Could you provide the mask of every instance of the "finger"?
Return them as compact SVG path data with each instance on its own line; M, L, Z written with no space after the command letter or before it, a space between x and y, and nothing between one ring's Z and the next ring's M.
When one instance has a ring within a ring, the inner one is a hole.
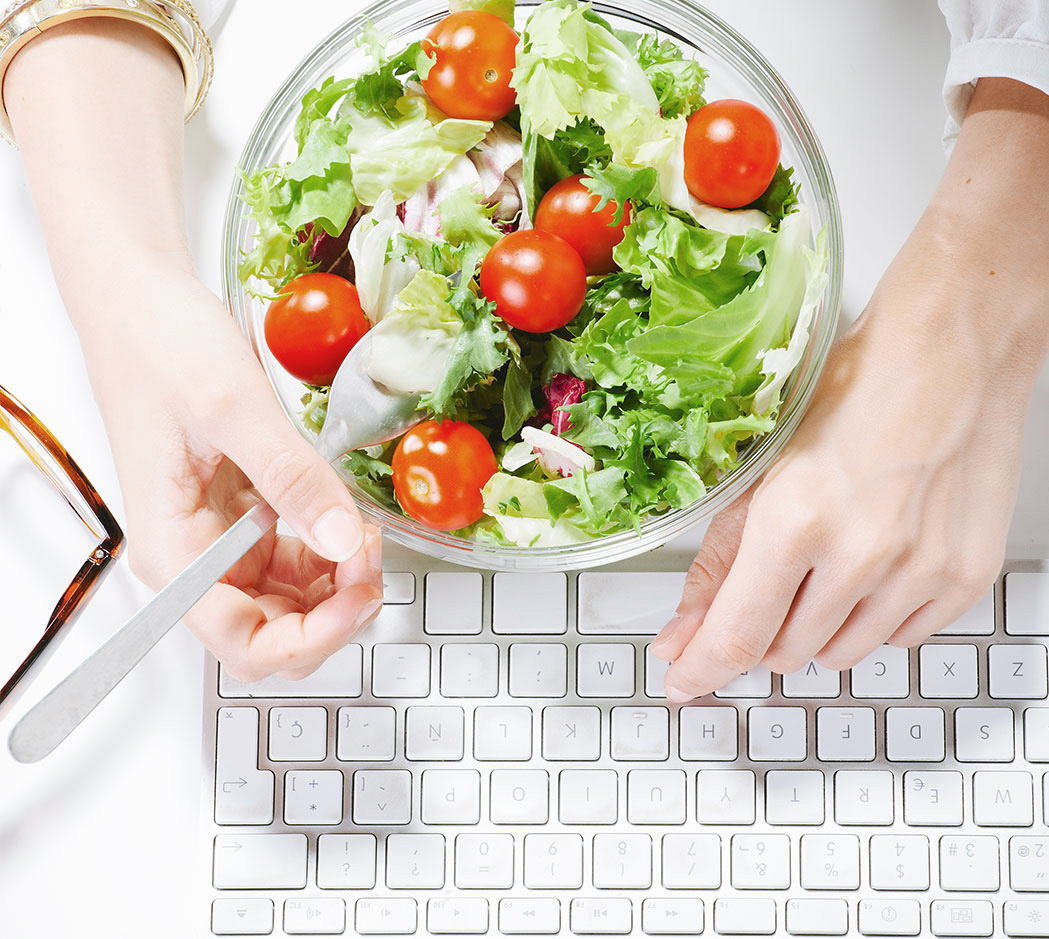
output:
M348 490L335 471L313 448L289 422L267 386L260 382L260 387L239 396L215 429L215 444L247 474L261 494L303 541L324 558L337 562L346 560L362 547L364 536L363 520Z
M295 586L303 591L321 577L334 574L334 564L304 544L300 538L279 534L275 539L270 557L263 574L267 579Z
M834 670L843 671L852 667L878 648L906 621L929 602L924 594L916 595L905 589L904 585L894 579L871 595L861 600L839 629L814 658L819 664Z
M656 658L672 661L679 656L700 625L737 555L752 492L748 491L715 517L708 528L696 558L688 571L682 597L672 618L651 643L650 651Z
M965 604L956 604L936 601L928 603L910 615L885 641L890 645L907 648L914 646L956 621L968 608Z
M762 533L745 531L735 561L710 606L701 626L665 674L665 693L670 701L682 702L721 688L731 680L759 663L789 611L799 588L810 569L810 562L801 551L778 550L773 541Z

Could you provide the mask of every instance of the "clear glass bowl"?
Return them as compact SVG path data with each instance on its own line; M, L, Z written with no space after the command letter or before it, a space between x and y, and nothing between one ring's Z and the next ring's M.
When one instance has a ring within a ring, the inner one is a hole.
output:
M747 446L740 465L691 506L646 520L639 533L625 532L566 547L522 548L482 544L433 530L389 510L358 489L349 473L344 476L367 519L383 527L388 537L406 547L443 560L474 567L538 571L595 566L621 560L652 549L713 516L743 492L765 471L795 430L808 405L834 335L839 311L843 262L841 222L835 189L825 154L795 97L761 54L727 24L691 0L595 0L592 7L617 28L657 32L680 43L708 69L707 98L738 97L754 102L772 116L782 138L782 163L793 166L802 201L811 209L813 236L825 227L829 254L827 287L815 316L807 352L788 383L775 430ZM446 0L380 0L328 36L291 72L259 118L238 164L246 171L295 157L293 128L303 94L330 75L348 77L361 72L364 57L353 41L367 23L408 42L421 37L448 12ZM250 245L256 230L241 199L242 187L239 177L234 182L228 206L223 241L223 289L231 313L251 341L289 418L307 435L300 418L303 386L282 370L262 339L265 304L247 294L237 276L239 253ZM518 3L518 27L537 3Z

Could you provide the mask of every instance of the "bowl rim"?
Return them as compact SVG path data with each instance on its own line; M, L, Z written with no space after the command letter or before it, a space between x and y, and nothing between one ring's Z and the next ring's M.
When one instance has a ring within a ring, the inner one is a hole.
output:
M569 545L538 547L518 547L475 541L424 527L410 518L395 515L356 486L349 474L341 473L365 517L402 546L453 563L482 568L546 571L591 567L619 561L654 548L712 518L756 482L786 445L803 417L823 370L839 321L844 270L842 220L834 180L824 149L801 105L775 68L749 41L716 14L690 0L632 0L628 8L606 0L593 0L591 6L598 14L633 20L704 54L712 53L762 96L761 105L772 105L778 125L788 128L797 158L805 165L805 180L812 190L804 204L819 206L828 257L828 280L814 316L804 357L790 376L773 430L748 444L742 464L722 478L691 506L643 519L638 531L624 531ZM329 75L363 29L417 11L417 19L397 36L435 22L448 12L443 0L377 0L329 33L288 73L255 122L240 157L229 194L222 233L222 296L228 310L249 338L282 407L305 438L313 439L277 391L271 368L247 317L242 318L245 295L237 274L242 230L254 224L244 210L242 170L253 171L278 136L287 134L300 107L305 75L311 88ZM643 12L650 9L665 20L684 18L691 37L669 24L651 21ZM519 0L516 8L525 12L540 5L541 0Z

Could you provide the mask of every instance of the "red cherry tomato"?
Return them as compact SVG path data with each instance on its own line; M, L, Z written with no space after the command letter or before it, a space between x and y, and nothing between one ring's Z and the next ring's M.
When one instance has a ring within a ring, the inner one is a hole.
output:
M516 91L510 87L512 71L516 63L516 47L520 38L507 23L493 14L483 11L460 11L451 14L438 22L421 44L425 52L437 57L422 83L425 91L441 111L453 118L477 120L497 120L503 118L516 105Z
M406 433L397 444L391 463L395 493L404 511L414 519L439 530L453 531L466 527L481 518L483 511L481 489L498 468L492 448L482 433L469 424L451 420L440 421L424 421Z
M624 230L630 220L631 208L629 201L625 204L619 225L613 223L619 205L611 200L599 211L594 210L601 199L583 184L583 175L579 174L559 181L546 192L536 209L535 228L553 233L563 238L580 254L588 275L608 274L617 268L612 256L613 249L622 239Z
M750 103L734 99L724 99L709 103L691 115L686 128L684 147L684 178L688 189L696 198L710 205L727 208L736 208L750 204L760 197L771 181L779 164L780 140L774 124L765 113Z
M586 271L579 253L564 239L548 231L524 230L506 235L492 247L482 263L480 273L481 294L496 304L496 314L512 326L533 333L548 332L563 326L574 318L582 306L586 291Z
M344 278L329 273L313 273L300 276L287 284L279 297L270 304L264 319L264 334L270 350L284 368L296 378L313 385L327 385L331 383L343 359L369 328L370 324L361 306L356 287Z

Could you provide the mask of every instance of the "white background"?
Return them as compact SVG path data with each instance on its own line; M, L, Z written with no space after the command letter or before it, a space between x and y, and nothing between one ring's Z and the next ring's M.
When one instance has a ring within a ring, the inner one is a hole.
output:
M201 652L179 626L68 742L42 764L22 768L0 752L0 935L7 939L38 937L183 937L199 935L197 822L199 805ZM846 250L845 319L857 316L934 189L943 168L941 83L948 52L947 32L932 0L843 3L833 0L708 0L707 5L753 41L793 88L823 143L835 176L843 213ZM120 516L119 487L73 334L55 290L16 151L0 151L0 382L25 401L57 433ZM257 115L285 75L316 41L363 5L359 0L241 0L215 34L218 71L208 104L187 132L188 223L202 278L217 291L221 220L235 163ZM5 449L0 450L0 643L26 644L46 616L72 560L57 560L24 501L33 484ZM1022 490L1010 540L1010 554L1022 558L1049 554L1049 375L1042 374L1025 446ZM59 678L149 597L122 564L95 600L35 691Z

